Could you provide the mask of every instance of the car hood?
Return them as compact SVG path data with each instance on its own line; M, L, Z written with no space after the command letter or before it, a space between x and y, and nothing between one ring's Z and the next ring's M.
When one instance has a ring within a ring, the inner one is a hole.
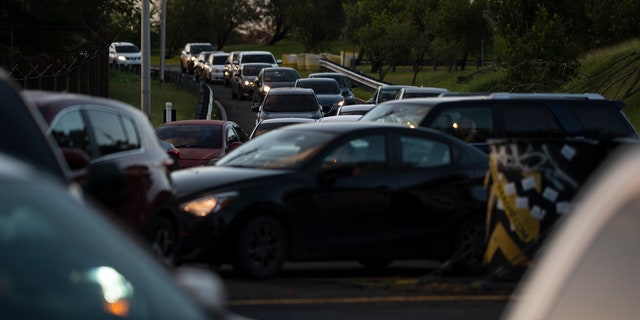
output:
M210 189L223 188L224 186L231 185L251 180L256 180L281 175L289 171L248 168L223 167L219 166L204 166L180 170L172 172L171 176L175 186L175 190L176 198L180 200Z
M318 119L322 117L322 112L319 110L315 111L295 112L269 112L263 111L260 115L260 120L278 118L303 118Z
M286 81L288 82L266 82L262 85L269 86L270 88L285 87L292 87L294 86L294 82L290 82Z

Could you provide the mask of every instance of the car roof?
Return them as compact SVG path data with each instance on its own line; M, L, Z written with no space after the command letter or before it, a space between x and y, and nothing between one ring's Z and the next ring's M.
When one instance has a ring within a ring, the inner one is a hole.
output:
M275 68L271 66L273 65L269 63L256 62L252 62L250 63L243 63L239 65L240 67L247 66L265 66L265 68ZM284 68L282 67L274 67L277 68Z
M170 126L193 125L211 125L218 126L223 125L226 123L231 123L235 124L235 122L226 120L217 120L197 119L191 119L187 120L180 120L169 122L164 123L159 126Z
M337 82L336 80L332 78L327 78L319 77L317 78L302 78L298 79L298 81L303 82Z
M39 108L42 110L44 108L62 109L66 108L69 103L80 104L95 104L99 102L101 106L106 106L127 114L138 116L142 115L140 110L117 100L106 98L75 93L57 92L52 92L40 90L28 89L23 90L23 94Z
M298 73L298 72L295 68L289 67L285 67L281 66L275 67L271 66L267 68L262 69L264 70L264 72L275 70L292 70ZM271 65L270 63L269 65Z
M350 105L344 105L340 108L343 110L369 110L375 107L375 105L371 104L354 104Z
M266 94L271 95L294 95L304 94L315 95L314 90L309 88L291 87L275 87L277 88L273 88Z
M405 92L449 92L449 90L445 88L433 87L404 87L399 90L401 90Z
M268 118L270 119L265 119L261 121L258 125L265 123L265 124L270 123L302 123L313 122L317 121L315 119L307 118Z
M345 77L347 76L343 74L338 72L315 72L317 73L312 73L307 76L310 77L324 77L326 76L331 77L338 76Z

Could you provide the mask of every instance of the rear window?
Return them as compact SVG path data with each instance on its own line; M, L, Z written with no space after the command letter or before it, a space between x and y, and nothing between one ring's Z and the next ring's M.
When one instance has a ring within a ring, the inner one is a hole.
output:
M215 51L215 48L211 45L191 45L190 50L191 50L191 54L198 54L203 51Z
M313 89L316 94L340 94L341 92L340 88L338 87L337 83L333 82L322 82L306 81L302 81L297 84L298 87L309 88Z
M241 59L240 63L266 63L275 64L276 62L273 56L269 54L251 54L249 55L243 55Z
M264 102L263 110L269 112L313 112L319 109L314 95L306 94L290 94L288 95L267 95Z
M222 144L222 127L217 125L177 125L175 126L162 126L157 129L156 133L159 138L172 144L177 148L220 148Z
M568 105L568 107L582 125L584 129L583 134L588 137L599 138L610 138L634 135L631 131L626 120L618 109L608 103L573 103Z
M216 65L221 65L225 64L226 59L227 61L227 56L214 56L213 59L213 64Z

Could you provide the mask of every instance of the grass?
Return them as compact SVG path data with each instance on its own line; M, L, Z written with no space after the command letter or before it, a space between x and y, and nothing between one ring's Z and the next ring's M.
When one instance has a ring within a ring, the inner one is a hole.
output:
M569 92L597 92L610 99L624 100L627 106L623 111L636 129L640 129L640 90L639 80L640 76L640 39L635 39L619 45L587 53L580 60L581 65L580 76L566 86L562 91ZM501 80L503 74L491 65L483 67L468 65L465 70L449 71L446 67L433 68L426 65L417 76L415 85L446 88L452 91L468 92L491 91ZM155 127L163 122L164 103L171 100L178 113L177 119L192 117L196 112L199 98L169 83L162 86L156 81L152 81L151 96L151 120ZM140 83L138 75L114 74L110 82L111 97L140 107ZM286 54L303 53L303 47L298 43L285 41L273 46L257 45L229 45L222 49L227 52L238 50L260 50L271 51L277 59ZM412 74L409 67L399 67L394 71L389 71L383 80L388 83L403 84L411 84ZM367 100L372 92L357 87L354 92L359 99ZM356 68L361 74L377 78L377 73L370 72L370 67L365 65ZM335 42L327 52L339 55L344 45ZM179 55L166 60L165 65L179 65ZM306 77L311 71L297 68L302 77ZM151 64L159 64L159 57L152 54Z

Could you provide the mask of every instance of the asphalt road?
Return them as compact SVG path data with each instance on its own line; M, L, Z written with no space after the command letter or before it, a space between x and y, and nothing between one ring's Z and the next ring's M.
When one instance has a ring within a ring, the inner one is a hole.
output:
M259 281L237 277L227 265L215 270L223 277L228 293L228 306L230 310L242 316L260 320L314 319L365 319L374 320L399 319L492 320L499 319L512 296L516 284L488 282L483 278L457 278L440 275L440 263L433 261L400 261L383 270L368 270L354 262L324 263L288 263L279 277ZM255 125L256 114L250 111L251 100L232 99L230 88L220 84L213 85L214 99L228 119L236 122L249 134Z

